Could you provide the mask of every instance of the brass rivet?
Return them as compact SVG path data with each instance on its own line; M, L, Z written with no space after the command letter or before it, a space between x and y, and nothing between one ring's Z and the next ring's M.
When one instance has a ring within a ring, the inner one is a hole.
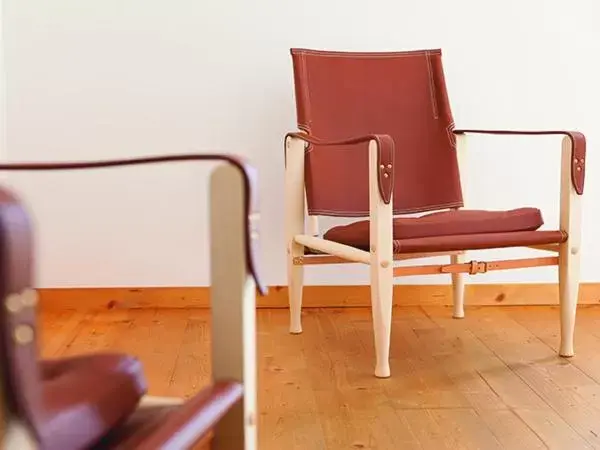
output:
M383 164L381 164L380 167L381 170L385 170L383 169L385 168Z
M388 179L389 175L388 173L384 173L383 175L386 179L387 177Z
M382 261L381 263L381 267L383 268L387 268L389 265L389 261Z
M578 159L576 157L574 160L575 165L576 164L578 163Z
M12 294L7 297L7 298L5 302L6 307L8 311L12 313L16 313L20 311L23 305L21 301L21 296L18 294Z
M582 157L580 160L581 165L582 164L584 163L584 159Z
M21 295L21 300L22 304L26 307L34 307L37 305L38 301L38 294L36 290L32 289L26 289Z
M387 167L389 169L391 169L392 168L392 164L388 164Z
M581 171L581 167L578 166L577 169L577 171Z
M18 344L23 345L28 344L32 342L34 337L34 332L32 327L28 325L20 325L15 328L14 336L15 340Z

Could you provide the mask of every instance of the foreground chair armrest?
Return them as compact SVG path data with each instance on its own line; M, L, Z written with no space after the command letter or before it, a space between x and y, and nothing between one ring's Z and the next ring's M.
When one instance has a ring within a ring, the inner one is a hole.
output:
M260 281L253 249L257 244L257 203L256 174L253 168L234 156L216 154L163 156L91 162L0 164L0 171L72 170L192 160L225 162L213 171L210 186L212 346L213 383L188 401L144 396L146 387L140 364L134 358L113 354L86 355L50 361L39 361L37 353L35 313L36 297L32 282L33 256L32 234L29 217L15 195L0 186L0 294L4 302L0 312L0 351L1 377L0 404L4 426L0 434L1 443L10 450L36 448L52 449L73 448L172 449L189 448L206 440L212 449L250 450L257 447L256 420L256 363L255 292L267 293Z

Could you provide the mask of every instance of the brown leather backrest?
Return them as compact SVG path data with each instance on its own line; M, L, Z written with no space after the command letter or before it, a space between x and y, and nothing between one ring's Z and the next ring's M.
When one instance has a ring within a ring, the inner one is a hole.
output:
M395 214L410 213L463 206L453 121L443 72L441 49L398 52L336 52L299 49L292 49L298 128L321 140L339 140L367 134L388 134L395 142L393 207ZM321 147L311 144L306 151L305 178L308 214L351 217L369 215L368 158L367 145L344 145L332 147Z

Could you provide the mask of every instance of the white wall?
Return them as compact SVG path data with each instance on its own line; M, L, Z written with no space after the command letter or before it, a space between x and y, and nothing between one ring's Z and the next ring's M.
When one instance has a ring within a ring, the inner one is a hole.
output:
M598 162L600 86L600 29L596 26L600 8L595 0L543 0L488 2L473 0L437 1L279 0L210 2L193 0L107 0L92 2L77 0L4 0L4 39L7 90L6 107L8 157L12 160L70 160L215 150L236 152L249 157L261 172L262 256L267 284L285 284L282 206L283 165L282 136L295 125L290 46L348 50L394 50L442 47L453 109L458 127L537 129L577 128L587 133L589 150L584 217L584 244L582 275L585 281L600 281L593 259L600 251L600 235L595 231L600 223ZM38 279L41 286L108 286L207 285L206 168L189 164L79 173L23 174L9 177L35 215L38 245ZM558 225L559 138L524 138L480 137L472 139L467 197L473 207L500 208L536 204L544 211L548 228ZM366 283L368 274L364 267L309 268L307 283ZM489 274L473 278L472 282L554 282L556 270L546 268ZM411 283L448 282L447 276L403 279ZM502 251L500 255L521 256L529 251Z

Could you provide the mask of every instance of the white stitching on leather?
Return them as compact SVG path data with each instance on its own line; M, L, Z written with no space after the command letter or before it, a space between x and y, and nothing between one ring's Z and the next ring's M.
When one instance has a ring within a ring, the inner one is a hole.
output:
M295 53L299 55L305 55L340 58L364 58L368 59L385 58L412 57L417 57L425 55L428 53L433 54L441 54L441 49L419 50L410 51L390 52L343 52L325 51L317 50L304 49L300 50L295 50Z
M447 208L462 207L464 206L464 202L452 202L444 204L436 205L431 205L423 207L410 208L406 209L394 209L393 214L397 215L433 211ZM368 216L370 212L368 210L364 211L345 211L321 209L309 209L309 215L323 215L337 217L357 217Z
M429 52L425 52L425 54L429 79L430 94L433 112L434 119L439 119L439 114L437 102L435 94L435 87L431 62L430 56Z

